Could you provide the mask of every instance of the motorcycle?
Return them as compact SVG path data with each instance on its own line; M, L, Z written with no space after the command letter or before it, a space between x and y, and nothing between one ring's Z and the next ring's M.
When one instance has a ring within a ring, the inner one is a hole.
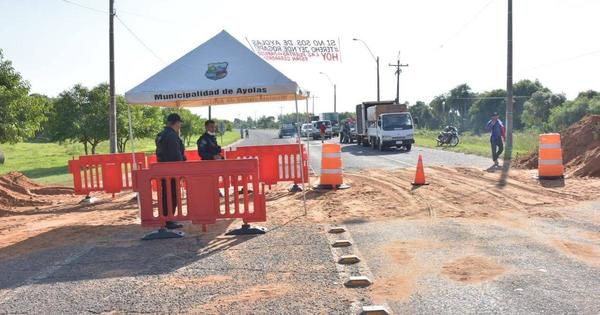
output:
M449 146L454 147L459 144L459 137L457 128L456 128L452 126L446 126L438 135L436 140L437 142L437 146L441 146L445 145Z

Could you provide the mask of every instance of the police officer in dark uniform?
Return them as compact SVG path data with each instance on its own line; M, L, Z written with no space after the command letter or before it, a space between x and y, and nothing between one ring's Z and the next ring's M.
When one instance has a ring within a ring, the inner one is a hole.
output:
M156 148L156 154L158 162L169 162L186 161L185 148L182 140L179 135L180 128L183 122L180 116L176 113L168 114L167 123L164 129L157 136L155 140ZM167 197L167 184L165 179L161 180L162 192L162 197L163 215L168 216ZM177 199L177 190L176 179L171 179L172 204L173 214L178 204ZM167 221L166 228L171 229L183 227L182 226L171 221Z
M216 126L214 120L207 120L205 123L205 133L198 139L197 144L198 148L198 152L202 160L219 160L224 158L221 155L221 147L217 144L216 133Z

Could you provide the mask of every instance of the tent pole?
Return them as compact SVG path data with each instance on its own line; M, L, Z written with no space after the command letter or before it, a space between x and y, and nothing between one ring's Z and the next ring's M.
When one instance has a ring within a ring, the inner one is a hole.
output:
M128 119L129 135L131 144L132 160L133 164L132 167L132 177L133 175L133 171L138 169L137 168L137 163L135 154L135 150L133 133L132 122L131 106L129 103L127 107L128 109ZM138 216L141 216L141 206L138 192L134 193L136 194L135 198L137 202L138 210Z
M309 169L312 169L310 163L310 135L308 135L306 139L307 153L308 159L307 164ZM309 110L309 105L310 91L306 99L306 107L307 123L311 124L311 120ZM309 187L312 187L310 181L310 177L309 180ZM312 126L311 128L311 133L312 131Z
M129 135L131 144L132 152L132 160L133 162L132 169L135 170L137 169L137 164L135 154L134 139L133 134L132 123L131 106L132 105L128 104L128 113L129 131Z
M304 213L305 217L307 215L306 192L305 181L303 169L304 161L303 154L301 137L298 129L299 115L298 103L297 96L297 92L295 92L295 106L297 119L296 128L297 142L299 147L300 157L300 170L302 182L303 204L304 209Z

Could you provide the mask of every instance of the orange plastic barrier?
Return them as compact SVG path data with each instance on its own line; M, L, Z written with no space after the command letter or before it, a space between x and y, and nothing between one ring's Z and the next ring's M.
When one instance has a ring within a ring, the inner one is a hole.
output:
M564 173L564 167L562 157L562 152L560 134L556 133L551 133L547 134L539 134L539 146L538 169L538 176L542 178L543 177L549 178L556 177L563 177Z
M324 143L322 146L322 154L321 167L320 186L330 186L335 187L343 184L342 164L341 155L341 146L338 144Z
M121 168L120 166L114 163L108 163L104 165L102 174L103 180L104 191L107 193L111 193L114 197L115 193L117 193L123 190L123 184Z
M266 221L266 205L263 186L258 183L258 161L254 159L237 160L198 161L186 162L172 162L151 164L147 169L133 171L134 189L139 195L142 226L151 227L164 227L167 221L190 221L194 224L214 224L217 219L234 218L241 218L245 223ZM219 193L219 181L223 181L225 187L223 197ZM176 198L175 203L173 200L171 180L175 182ZM164 216L163 201L165 196L168 214ZM166 196L161 195L163 182L166 183ZM157 185L159 193L152 191L153 182ZM242 196L237 192L243 188ZM174 210L173 204L177 205Z
M200 161L201 159L199 155L197 150L186 150L184 153L187 159L187 161ZM158 162L156 154L152 154L147 156L147 163L148 165L153 164Z
M292 182L295 184L301 184L304 178L304 183L308 183L309 178L308 167L308 158L305 145L302 145L302 153L298 144L285 144L283 145L242 146L235 148L231 148L225 151L225 159L229 160L251 158L257 158L259 163L259 178L260 182L270 186L282 182ZM302 154L302 163L299 155Z
M119 192L123 189L132 189L131 174L133 167L133 159L131 153L120 153L118 154L105 154L80 156L78 160L68 160L68 166L70 171L73 176L74 186L74 190L76 194L87 195L92 192L99 191L105 191L105 182L111 181L111 193ZM138 169L145 168L146 164L146 158L144 153L135 153L135 156ZM105 167L110 163L116 165L106 174ZM119 186L117 182L121 183L119 191L115 191ZM118 173L114 168L119 168Z

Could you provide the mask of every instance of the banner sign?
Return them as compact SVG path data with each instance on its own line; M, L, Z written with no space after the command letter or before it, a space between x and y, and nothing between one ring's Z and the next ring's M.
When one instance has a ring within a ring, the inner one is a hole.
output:
M328 39L302 40L292 40L288 39L280 40L277 39L273 40L253 40L249 41L253 49L259 56L268 61L297 61L301 62L314 61L337 62L341 62L341 56L339 40Z

